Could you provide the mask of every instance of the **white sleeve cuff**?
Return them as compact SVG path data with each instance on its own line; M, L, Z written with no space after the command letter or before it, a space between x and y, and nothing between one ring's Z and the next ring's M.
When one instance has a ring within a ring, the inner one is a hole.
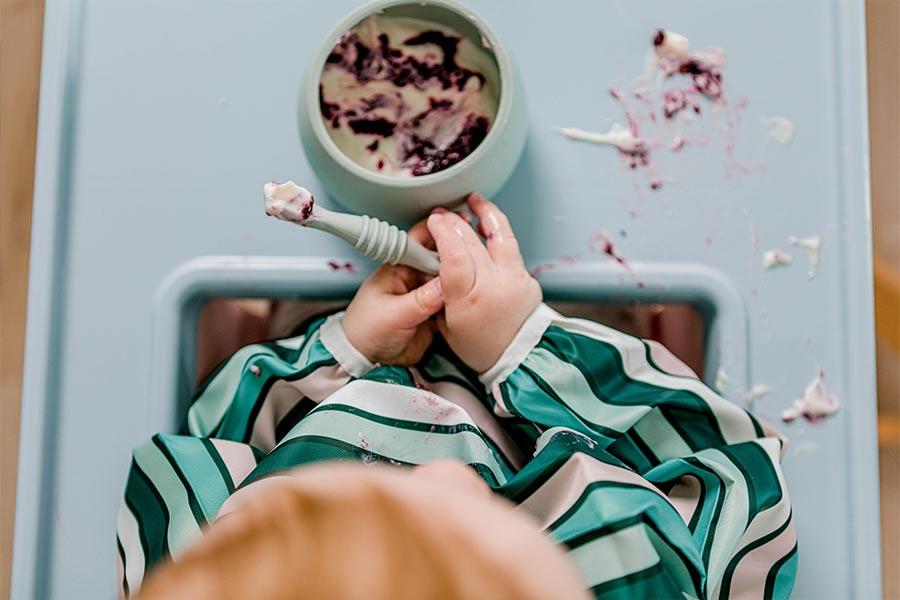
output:
M492 390L495 386L507 378L521 363L537 344L552 321L561 317L558 313L542 302L524 322L507 348L495 364L478 376L480 380L488 390Z
M320 340L326 349L349 374L356 378L362 377L376 366L368 360L358 349L353 346L347 337L341 325L341 321L345 311L341 311L328 317L320 328Z

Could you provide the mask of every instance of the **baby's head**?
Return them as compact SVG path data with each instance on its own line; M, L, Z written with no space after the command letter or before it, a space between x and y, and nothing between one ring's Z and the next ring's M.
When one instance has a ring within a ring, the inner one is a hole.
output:
M462 598L525 599L586 597L578 576L560 549L541 533L537 523L494 494L469 468L456 463L442 462L410 470L389 467L329 463L306 467L255 482L230 497L203 539L171 563L154 572L141 591L141 598L208 598L234 599L363 598L379 600Z

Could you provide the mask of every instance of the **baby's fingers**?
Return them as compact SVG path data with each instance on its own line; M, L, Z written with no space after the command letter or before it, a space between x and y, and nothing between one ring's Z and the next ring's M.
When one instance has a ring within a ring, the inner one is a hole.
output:
M472 247L459 232L460 226L467 228L470 234L474 236L474 232L457 216L451 213L439 212L433 214L428 218L427 225L435 241L441 262L439 272L446 298L451 301L465 297L474 286L476 277L476 263L470 252Z
M399 313L403 315L403 327L415 327L426 321L443 308L443 292L440 278L436 277L415 289L398 297L400 308Z
M408 232L408 236L413 240L417 241L430 250L436 250L435 242L427 226L427 219L422 219L413 226Z
M517 241L506 216L497 206L478 193L472 193L468 198L468 204L472 211L479 218L479 230L486 240L488 252L495 263L502 265L521 265L523 261Z

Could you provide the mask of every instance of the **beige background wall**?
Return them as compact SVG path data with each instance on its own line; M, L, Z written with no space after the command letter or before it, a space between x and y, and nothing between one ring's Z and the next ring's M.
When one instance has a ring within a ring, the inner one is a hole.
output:
M42 0L0 0L0 598L8 595L17 452L20 391L33 175L34 145L39 70L42 11ZM900 464L900 269L900 0L867 0L872 170L873 214L878 276L876 291L879 328L879 387L883 531L886 598L900 598Z

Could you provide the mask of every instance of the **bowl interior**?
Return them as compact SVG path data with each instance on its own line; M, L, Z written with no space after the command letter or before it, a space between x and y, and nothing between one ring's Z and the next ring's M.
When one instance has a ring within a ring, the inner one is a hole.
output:
M313 128L327 152L333 155L345 168L367 179L404 187L415 187L427 182L448 178L483 153L490 146L499 125L506 120L509 103L504 91L509 81L509 66L503 56L495 49L501 46L496 36L480 18L464 6L445 0L406 2L386 1L381 0L364 6L343 20L326 40L310 70L316 81L307 94L308 101L315 103L312 111L314 118ZM326 119L322 115L319 109L318 89L325 66L325 60L340 36L359 25L368 17L376 14L381 16L412 18L431 22L453 29L478 47L483 49L495 68L483 74L496 92L497 100L496 113L485 138L472 152L455 164L441 171L409 178L383 174L360 165L344 153L331 136Z

